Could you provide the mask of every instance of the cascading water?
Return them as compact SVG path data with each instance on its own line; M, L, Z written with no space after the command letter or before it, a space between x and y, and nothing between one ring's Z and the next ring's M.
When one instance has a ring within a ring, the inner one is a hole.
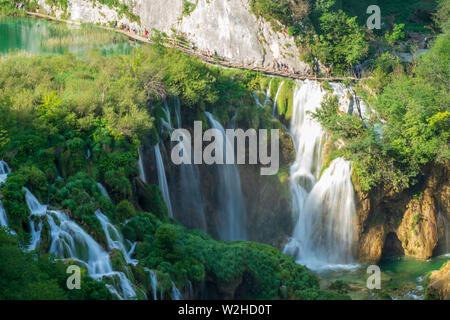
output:
M293 113L291 121L291 129L296 149L296 159L290 170L290 185L292 197L292 208L297 220L293 236L286 246L284 252L294 256L298 262L316 270L327 268L344 267L353 262L353 236L355 211L354 200L354 192L351 180L351 163L340 158L333 160L318 181L321 168L326 134L319 124L309 116L307 112L314 112L320 106L325 93L317 82L306 81L299 84L294 90Z
M175 283L172 282L172 300L181 300L183 298L179 290L176 286Z
M220 212L220 219L218 227L219 236L223 240L246 240L246 212L242 192L239 172L236 164L216 164L217 172L217 183L216 188L218 199L218 209ZM222 134L224 142L231 147L231 143L227 138L223 127L209 112L205 112L213 128L219 130ZM226 147L224 143L223 157L226 158Z
M50 228L51 242L49 251L64 259L72 259L81 263L86 267L90 276L95 279L100 280L105 277L118 278L123 297L117 290L114 286L108 285L112 294L116 294L120 299L129 299L135 297L136 295L131 283L123 272L118 272L113 270L109 255L98 243L77 224L68 217L66 213L58 210L47 210L47 206L40 204L36 197L24 186L26 202L31 212L30 220L30 224L32 232L32 239L28 250L34 250L37 246L39 242L42 229L42 218L46 218ZM40 219L37 230L35 227L35 222L32 217Z
M99 188L103 196L109 199L110 199L109 195L106 189L101 183L97 183L97 185Z
M7 227L8 225L8 221L6 213L4 209L1 200L0 202L0 227Z
M170 217L173 217L172 204L171 206L170 196L169 192L167 179L166 177L164 165L161 154L159 144L154 146L155 155L157 168L157 171L159 186L162 192L168 211Z
M7 177L7 176L10 172L10 169L7 163L2 160L0 160L0 185L6 181ZM8 221L7 217L6 212L3 207L1 200L0 201L0 227L7 227L8 225Z
M272 115L273 117L277 117L277 111L278 113L277 107L277 103L278 97L284 84L284 80L279 86L276 93L275 97L273 101L273 106Z
M135 247L135 243L127 250L122 236L115 226L111 224L109 220L100 210L96 210L95 213L101 224L107 239L108 246L110 250L117 249L122 252L126 262L129 264L135 265L139 262L135 259L132 259L131 256Z
M265 95L264 106L265 108L267 104L270 100L270 95L271 89L273 78L271 78L270 82L269 80L269 85Z
M176 194L176 198L174 202L175 212L176 218L188 228L197 228L206 231L207 228L204 210L204 203L201 190L200 175L198 167L194 164L181 164L178 166L179 180L179 189ZM181 152L185 152L186 149L190 147L190 140L181 131L182 141L179 142ZM177 214L183 212L183 216L178 216Z
M142 153L140 149L138 149L139 157L138 161L139 173L140 174L139 176L142 182L147 183L147 179L146 178L144 169Z
M155 300L157 300L157 289L158 283L157 279L156 274L153 270L150 270L150 283L152 288L153 298Z
M7 163L2 160L0 160L0 184L4 183L6 181L7 177L7 176L10 172L11 171Z

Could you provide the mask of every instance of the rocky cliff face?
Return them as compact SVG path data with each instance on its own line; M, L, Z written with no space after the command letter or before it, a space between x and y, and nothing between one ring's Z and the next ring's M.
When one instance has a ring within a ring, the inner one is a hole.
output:
M278 63L286 64L297 71L304 72L308 69L308 65L300 61L298 51L293 38L288 36L287 31L275 32L270 24L262 19L258 19L254 14L250 12L248 0L200 0L192 1L195 5L190 13L183 12L184 0L128 0L124 1L133 13L140 17L140 22L133 22L116 9L100 4L94 0L68 0L68 6L67 13L70 19L79 21L106 24L117 21L140 31L153 28L166 33L170 36L174 34L181 35L188 40L194 43L198 49L203 51L210 50L232 62L240 65L272 68ZM63 15L63 11L52 7L43 0L38 0L44 10L59 17Z
M357 229L358 237L358 257L362 262L375 263L381 259L382 255L402 254L421 259L427 259L436 254L448 252L448 235L450 231L448 227L448 221L450 221L449 208L450 189L449 176L449 165L445 166L435 166L429 169L424 176L427 177L413 190L408 190L398 194L381 189L375 190L369 194L362 193L356 185L358 225Z
M425 299L430 300L450 300L450 262L448 262L439 270L433 271L429 276L425 293Z

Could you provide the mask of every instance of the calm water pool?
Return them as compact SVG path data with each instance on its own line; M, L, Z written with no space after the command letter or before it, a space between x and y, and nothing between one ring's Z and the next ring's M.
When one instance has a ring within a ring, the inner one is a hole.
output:
M118 54L125 54L129 53L131 49L140 45L139 43L130 41L126 36L111 31L103 30L92 25L70 25L52 22L41 19L16 17L8 17L0 16L0 54L4 54L14 51L24 51L32 54L47 53L62 53L67 51L77 53L81 53L89 49L97 48L105 55L117 53Z

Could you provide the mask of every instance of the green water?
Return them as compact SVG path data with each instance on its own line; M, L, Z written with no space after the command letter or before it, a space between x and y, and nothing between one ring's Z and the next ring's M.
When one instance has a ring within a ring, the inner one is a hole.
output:
M346 293L354 299L378 299L384 295L385 297L389 296L393 299L402 300L422 299L424 294L424 282L426 273L440 269L446 262L450 260L450 255L448 254L425 260L420 260L402 256L385 258L377 264L381 271L381 290L368 290L366 284L367 280L370 275L367 272L368 265L361 265L350 270L329 270L320 274L322 288L326 288L334 281L341 280L348 284L351 288Z
M61 53L65 52L82 53L88 50L96 48L104 55L115 54L128 54L133 47L139 46L139 44L128 40L126 36L92 26L86 25L81 26L50 22L42 19L15 17L8 17L0 16L0 54L4 54L14 51L24 51L31 54L48 53Z

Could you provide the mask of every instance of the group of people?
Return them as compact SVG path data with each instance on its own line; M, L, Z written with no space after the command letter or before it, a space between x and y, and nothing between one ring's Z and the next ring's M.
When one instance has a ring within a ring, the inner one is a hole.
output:
M207 49L206 54L209 58L210 57L217 56L217 51L215 49L212 51L209 49Z
M16 2L15 5L16 8L19 9L24 9L24 3L22 2Z
M295 74L296 72L294 68L295 67L290 67L290 66L284 63L279 63L275 61L273 61L272 67L274 71L278 71L282 72Z
M130 28L130 26L128 25L122 24L119 26L118 27L118 23L116 20L113 25L114 30L115 28L119 28L121 30L128 32L132 31L133 32L136 34L138 33L138 30L135 28Z

